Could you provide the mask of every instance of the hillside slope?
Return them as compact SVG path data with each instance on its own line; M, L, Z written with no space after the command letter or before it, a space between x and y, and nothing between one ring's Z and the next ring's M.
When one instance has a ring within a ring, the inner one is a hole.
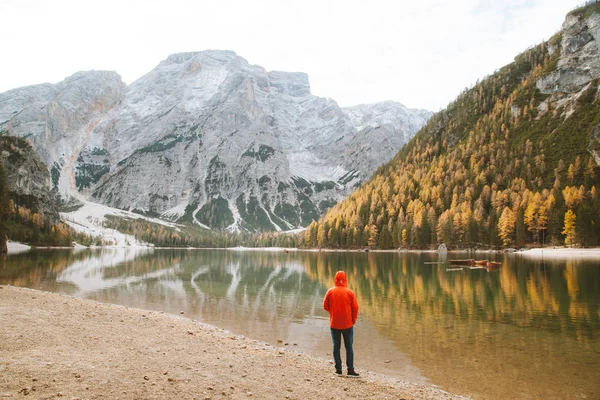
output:
M85 237L78 237L63 224L59 222L59 216L56 198L56 193L50 192L50 173L28 141L18 138L7 136L5 132L0 131L0 241L6 236L9 240L26 242L37 245L53 245L70 246L73 239L83 241Z
M415 247L426 248L443 243L457 247L490 247L548 243L590 246L600 244L600 202L598 196L600 185L600 91L600 4L595 2L573 11L567 15L561 31L549 40L518 55L513 62L459 95L446 109L434 115L410 142L368 182L305 231L304 246L358 247L367 246L379 248Z

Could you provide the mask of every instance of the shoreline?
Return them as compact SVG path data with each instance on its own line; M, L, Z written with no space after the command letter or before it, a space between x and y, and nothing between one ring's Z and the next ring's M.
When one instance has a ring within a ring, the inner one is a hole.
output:
M33 394L35 398L134 398L157 399L171 398L194 399L246 399L251 397L263 399L347 398L466 399L461 396L450 394L432 385L415 384L361 369L359 379L335 376L332 361L310 356L303 352L258 341L186 317L81 299L67 295L17 287L0 285L0 371L0 397L16 398L23 394Z
M158 247L150 246L146 247L138 246L91 246L87 247L78 244L74 247L60 247L42 246L36 247L21 243L8 240L8 254L16 254L28 251L32 249L61 249L82 250L89 249L93 250L114 249L128 249L163 250L167 249L188 250L211 250L246 251L291 252L321 252L325 253L334 252L363 253L415 253L438 254L442 255L456 253L467 253L510 254L531 257L570 258L600 258L600 248L582 248L550 247L523 249L512 251L507 251L507 249L497 250L449 250L445 252L440 252L437 250L421 249L423 250L411 249L394 249L380 250L348 249L312 248L308 249L298 248L270 247L243 247L239 246L235 247L213 248L181 247Z

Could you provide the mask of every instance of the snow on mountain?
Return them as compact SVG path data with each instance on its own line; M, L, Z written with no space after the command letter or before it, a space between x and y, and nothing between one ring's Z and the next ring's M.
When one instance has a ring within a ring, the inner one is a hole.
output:
M272 71L250 64L232 51L212 51L173 54L127 88L116 73L99 71L80 72L55 85L46 84L17 89L0 94L0 129L6 129L13 135L28 138L51 170L53 184L63 197L97 202L111 207L198 224L203 227L250 231L295 229L307 225L352 191L380 165L388 161L422 126L430 115L427 111L409 109L398 103L390 102L341 109L334 100L311 96L308 76L304 73ZM93 212L87 203L81 212Z

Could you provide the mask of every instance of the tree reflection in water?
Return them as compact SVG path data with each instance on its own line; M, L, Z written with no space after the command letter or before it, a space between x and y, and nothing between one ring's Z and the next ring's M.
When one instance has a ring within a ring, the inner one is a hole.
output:
M298 252L162 250L140 252L123 250L74 252L47 250L8 256L0 272L0 283L64 292L82 297L177 314L182 311L189 316L244 334L274 343L279 338L323 356L328 347L327 316L321 307L321 301L337 270L345 270L361 307L357 347L362 337L364 349L377 345L388 346L387 354L406 354L402 364L413 364L435 383L451 391L489 398L522 397L566 398L583 395L592 398L600 391L600 271L595 262L577 260L546 262L505 255L499 270L469 269L448 272L446 264L425 264L439 261L437 254L314 252ZM384 372L403 368L398 359L382 368L386 349L362 355L365 365Z

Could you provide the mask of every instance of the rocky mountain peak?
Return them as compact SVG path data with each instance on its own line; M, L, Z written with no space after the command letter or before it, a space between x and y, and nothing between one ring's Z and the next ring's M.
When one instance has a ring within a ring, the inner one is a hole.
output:
M309 79L307 74L302 72L292 72L272 71L268 73L271 86L281 93L294 97L299 97L308 96L311 94L310 89Z
M342 110L334 100L311 96L308 75L300 72L267 71L260 66L252 65L232 51L209 50L170 55L151 71L126 87L115 72L91 71L74 74L55 86L0 93L0 128L7 128L13 135L30 137L35 148L52 171L52 180L63 196L88 197L110 206L199 224L206 227L250 230L285 230L307 225L344 197L392 156L425 123L427 115L395 103L359 107L352 111Z

